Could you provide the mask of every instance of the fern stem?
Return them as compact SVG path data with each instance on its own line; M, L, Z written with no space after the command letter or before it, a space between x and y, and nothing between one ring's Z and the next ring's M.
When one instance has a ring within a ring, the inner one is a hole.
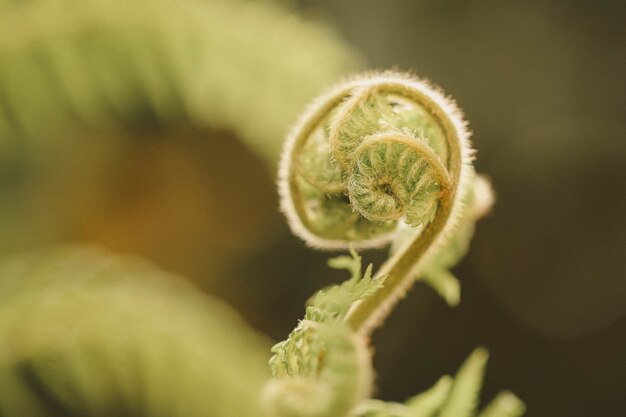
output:
M356 303L346 316L345 320L353 330L366 335L382 323L398 301L404 296L415 280L421 277L421 268L428 260L427 256L445 237L446 229L451 229L460 209L462 204L459 198L459 185L463 179L465 165L463 159L463 148L465 144L463 139L464 129L459 132L446 114L438 114L443 124L449 157L448 165L450 172L448 186L444 187L440 195L439 204L436 217L415 240L410 243L406 249L398 252L382 265L377 274L378 277L385 276L385 285L379 288L377 292L367 298ZM430 104L430 98L418 92L414 91L411 97L424 105Z

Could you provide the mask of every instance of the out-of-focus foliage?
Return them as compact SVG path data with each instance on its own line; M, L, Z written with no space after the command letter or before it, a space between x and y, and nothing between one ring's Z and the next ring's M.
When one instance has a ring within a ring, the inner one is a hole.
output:
M268 2L258 3L235 0L132 1L112 0L29 0L2 4L0 18L0 85L2 109L0 135L3 153L27 143L44 149L57 148L67 143L50 140L70 136L72 131L82 126L93 129L115 126L163 126L189 121L196 126L232 130L266 158L275 159L286 128L292 121L298 109L323 86L334 81L354 64L354 55L324 27L308 23Z
M68 248L32 255L14 256L0 262L0 415L7 416L169 416L259 416L258 394L264 381L269 377L266 363L269 346L266 340L257 335L225 304L202 293L178 276L162 272L146 262L112 255L100 250L84 248Z
M232 167L226 176L220 161L257 166L239 150L220 143L208 148L202 141L222 142L240 139L256 154L271 163L278 157L281 140L301 107L322 88L340 78L356 65L355 53L326 26L303 19L272 2L254 2L238 0L131 0L25 0L0 3L0 230L0 252L72 240L92 240L140 253L179 268L165 249L145 247L160 242L187 242L187 254L195 251L189 242L200 240L193 232L211 230L201 218L213 218L201 213L215 210L238 211L230 207L216 207L210 200L224 202L222 190L234 188L228 181L241 175ZM171 218L187 219L190 226L165 232L162 225ZM253 242L257 227L244 227L231 234L238 237L245 231ZM205 182L210 176L226 178L220 190ZM141 191L124 194L119 191L138 182ZM152 235L148 243L131 244L136 237ZM136 229L129 239L126 233L113 234L128 227ZM162 210L164 199L174 208ZM162 177L179 186L172 189ZM207 244L200 242L195 247L207 249ZM232 152L221 158L217 152ZM259 184L251 188L266 190Z

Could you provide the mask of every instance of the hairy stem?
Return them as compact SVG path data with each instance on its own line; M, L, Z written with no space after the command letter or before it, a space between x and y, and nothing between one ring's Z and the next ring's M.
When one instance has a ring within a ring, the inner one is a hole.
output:
M419 268L424 262L423 257L442 232L450 215L451 204L453 200L451 190L442 192L439 210L446 212L445 216L440 212L433 222L424 231L417 240L413 241L406 249L383 264L377 274L379 278L385 276L385 284L373 294L363 300L357 301L349 311L345 319L351 329L364 335L368 335L381 324L399 300L404 296L415 280L420 278Z
M378 277L385 276L385 284L372 295L365 299L356 302L346 316L345 320L352 329L362 334L368 335L381 324L397 303L404 296L415 280L421 277L421 268L427 260L428 252L432 252L445 237L446 229L451 229L454 225L454 216L462 204L459 198L455 198L459 194L458 190L462 177L464 167L462 146L464 141L449 115L444 113L440 107L433 105L432 98L421 92L411 89L409 97L428 108L439 120L444 130L448 152L449 183L442 188L436 217L415 240L383 264L377 274ZM379 90L393 91L398 89L397 84L381 84Z

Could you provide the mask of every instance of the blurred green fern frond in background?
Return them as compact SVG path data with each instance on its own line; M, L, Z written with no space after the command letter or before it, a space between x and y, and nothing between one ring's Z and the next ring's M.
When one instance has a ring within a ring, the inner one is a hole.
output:
M50 139L66 138L72 130L83 128L91 129L174 126L181 123L189 123L202 128L232 130L255 150L271 160L275 158L285 130L305 103L324 86L333 82L356 64L355 54L324 26L307 22L269 2L257 2L211 0L155 1L87 0L81 1L55 0L45 1L29 0L3 3L0 10L0 88L1 93L0 137L3 155L13 147L29 144L44 148L61 146Z
M162 272L145 261L117 256L95 248L71 247L4 259L0 265L0 414L4 416L200 416L259 415L257 396L262 384L270 376L266 365L269 342L254 332L225 304L200 292L197 288L170 274Z
M255 156L274 166L284 133L303 105L320 90L358 66L357 54L326 25L301 18L275 2L253 2L241 0L126 1L118 0L29 0L0 2L0 229L0 253L69 241L88 240L150 256L176 268L200 262L192 260L178 261L168 254L173 248L154 247L155 242L199 240L190 231L162 231L166 219L185 216L197 222L188 228L211 233L216 227L202 223L194 213L207 212L217 206L220 211L233 212L233 206L245 205L238 196L231 204L221 195L230 185L214 190L209 178L238 176L235 167L223 172L221 161L255 166L241 175L255 176L257 163L236 148L232 136L245 144ZM176 201L194 212L181 214L163 211L163 200ZM124 235L130 226L142 229L133 236L154 235L149 242L134 242ZM267 221L258 219L242 223L247 236L259 235L253 230ZM138 206L157 210L151 219L142 208L136 218L128 213ZM237 245L243 245L242 231L233 231ZM169 187L161 175L180 185L173 190ZM260 212L269 213L271 203L261 203ZM139 193L132 184L146 182ZM205 176L199 170L210 170Z

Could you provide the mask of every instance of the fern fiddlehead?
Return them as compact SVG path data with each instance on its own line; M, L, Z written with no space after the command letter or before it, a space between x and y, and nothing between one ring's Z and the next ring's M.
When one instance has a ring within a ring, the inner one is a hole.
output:
M427 83L402 74L388 72L359 78L342 85L316 101L298 124L287 141L280 170L280 187L282 207L294 232L312 246L327 249L376 247L394 240L392 255L376 275L387 276L386 284L370 297L355 304L345 318L352 329L367 334L385 315L416 278L426 273L426 267L451 240L463 219L476 177L471 164L472 154L465 122L455 104Z
M293 231L311 246L326 249L350 248L352 256L332 259L331 266L345 268L353 273L348 281L321 291L310 300L305 317L286 340L274 346L270 365L275 379L266 384L264 399L271 416L338 417L352 415L363 417L409 417L444 416L467 417L474 415L487 356L485 349L477 349L464 363L455 378L445 376L431 389L402 404L365 399L372 386L372 373L366 343L370 331L379 324L416 277L422 277L452 305L458 302L459 284L448 270L464 255L473 231L474 222L489 209L492 199L488 182L474 173L466 125L454 103L424 82L399 73L388 72L358 78L339 86L313 103L288 138L280 166L279 181L282 208ZM392 241L390 258L372 279L371 264L362 277L360 259L353 248L375 247ZM520 416L524 405L512 395L502 394L484 413L501 417Z

